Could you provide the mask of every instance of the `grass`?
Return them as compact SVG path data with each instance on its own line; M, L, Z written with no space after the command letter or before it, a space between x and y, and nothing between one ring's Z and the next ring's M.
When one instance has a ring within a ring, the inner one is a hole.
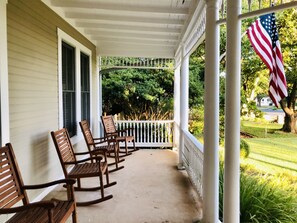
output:
M296 137L296 135L289 133L285 133L280 130L282 128L282 124L263 122L256 122L246 121L242 121L241 124L241 131L249 134L257 138L292 138Z
M247 132L253 135L258 138L246 138L245 141L249 144L250 148L250 153L248 158L242 161L245 164L255 165L258 170L264 171L268 173L277 175L282 174L286 174L290 175L297 176L297 136L293 134L284 133L279 131L281 125L277 124L263 124L251 122L243 122L242 125L241 131ZM265 135L265 131L267 132Z
M250 122L245 121L241 123L241 131L254 136L253 138L244 138L244 141L248 143L249 147L249 156L246 158L241 157L240 192L240 222L245 223L295 223L297 218L297 201L296 197L297 191L297 134L291 134L280 132L281 125L272 123ZM222 221L223 211L223 182L224 178L223 165L223 161L220 164L220 172L219 176L220 180L219 188L220 192L220 218Z

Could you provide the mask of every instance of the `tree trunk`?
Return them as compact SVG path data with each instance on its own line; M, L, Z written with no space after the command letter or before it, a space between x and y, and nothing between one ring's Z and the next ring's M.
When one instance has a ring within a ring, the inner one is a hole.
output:
M296 124L296 118L294 114L294 113L292 114L286 114L285 117L284 124L282 128L283 131L286 132L297 133Z
M296 122L297 117L297 113L295 111L296 94L297 90L297 82L294 82L293 85L292 89L287 98L282 99L280 102L281 107L285 113L285 117L284 124L282 128L282 129L284 132L288 132L297 133Z

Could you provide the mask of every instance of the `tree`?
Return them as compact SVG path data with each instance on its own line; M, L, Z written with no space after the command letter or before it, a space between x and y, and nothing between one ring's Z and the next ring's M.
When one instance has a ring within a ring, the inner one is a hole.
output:
M296 119L297 115L295 109L297 81L297 66L296 68L297 60L297 9L287 9L289 10L282 11L276 14L279 37L281 44L284 64L288 87L288 97L281 101L281 107L285 113L285 121L282 130L286 132L297 132L296 125ZM269 75L268 70L252 48L247 38L243 36L242 43L242 94L247 100L253 91L258 95L267 95L268 89ZM247 30L248 26L257 18L244 20L242 24L242 30ZM256 81L258 85L255 85ZM257 98L261 100L261 97Z
M287 81L288 89L288 97L281 101L281 107L285 113L285 121L282 130L286 132L292 132L297 133L296 122L297 115L295 107L296 106L297 72L297 12L297 8L286 10L279 14L277 18L279 30L279 36L282 46L283 58L284 62Z
M146 120L150 119L152 120L172 118L173 110L173 86L174 76L172 70L133 69L119 69L104 74L102 83L103 99L103 111L112 114L116 114L121 113L124 119Z

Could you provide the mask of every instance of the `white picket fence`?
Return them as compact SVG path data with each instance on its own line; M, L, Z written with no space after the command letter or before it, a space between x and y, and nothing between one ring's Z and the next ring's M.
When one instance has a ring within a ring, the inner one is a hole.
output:
M173 128L174 120L164 120L144 121L122 120L116 120L115 122L118 130L127 128L131 128L134 130L130 130L129 134L134 134L136 147L173 147ZM131 144L128 145L131 146Z

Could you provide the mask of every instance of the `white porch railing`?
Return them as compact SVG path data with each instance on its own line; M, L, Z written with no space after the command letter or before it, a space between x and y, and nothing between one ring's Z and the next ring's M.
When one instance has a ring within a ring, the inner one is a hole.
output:
M116 120L115 122L118 130L129 128L134 128L128 134L134 134L136 147L173 147L173 126L174 120L164 120L148 121ZM131 144L128 145L131 146Z
M200 195L202 197L203 174L203 161L204 157L203 150L203 146L190 132L186 131L183 132L184 136L184 146L183 157L183 162L188 174L190 179L196 190Z

